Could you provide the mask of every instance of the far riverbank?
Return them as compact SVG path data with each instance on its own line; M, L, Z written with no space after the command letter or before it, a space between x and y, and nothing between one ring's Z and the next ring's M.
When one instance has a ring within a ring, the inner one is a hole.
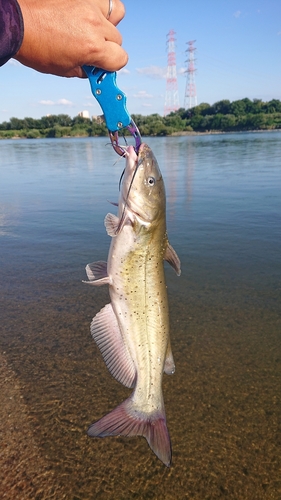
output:
M281 129L281 102L276 99L266 102L256 99L252 100L245 98L237 101L221 100L212 105L204 103L190 109L181 108L165 116L155 113L150 115L132 114L132 118L137 125L142 136L158 137L180 135L192 135L198 133L209 134L235 132L272 131ZM21 119L13 117L9 121L0 123L0 138L49 138L72 137L98 137L107 136L108 132L102 116L95 116L88 118L79 115L73 118L65 114L44 116L39 119L28 117ZM125 135L129 134L128 130L122 129Z

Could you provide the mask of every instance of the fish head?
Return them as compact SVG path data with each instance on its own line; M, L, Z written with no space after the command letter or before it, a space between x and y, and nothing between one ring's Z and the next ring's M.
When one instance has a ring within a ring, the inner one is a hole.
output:
M138 218L147 223L151 223L165 217L166 201L164 181L156 159L150 147L146 144L142 142L137 155L132 145L127 148L126 164L122 186L122 197L123 201L129 210Z

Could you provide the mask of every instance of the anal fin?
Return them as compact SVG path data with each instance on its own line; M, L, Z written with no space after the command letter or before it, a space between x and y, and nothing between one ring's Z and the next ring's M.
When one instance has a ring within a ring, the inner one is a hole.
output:
M136 378L136 371L135 366L128 349L124 341L114 312L111 304L107 304L93 319L91 325L91 333L102 354L107 367L114 378L127 387L131 388L134 386Z
M175 373L175 365L172 352L171 346L170 339L169 340L166 353L166 357L164 365L164 371L167 375L171 375Z
M164 257L164 261L165 259L173 268L178 276L180 276L181 272L180 264L180 260L176 252L173 248L169 242L168 242L166 250Z

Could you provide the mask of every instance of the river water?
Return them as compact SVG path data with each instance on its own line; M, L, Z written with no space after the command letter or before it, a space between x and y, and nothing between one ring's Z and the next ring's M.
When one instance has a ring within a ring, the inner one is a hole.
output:
M30 434L24 447L28 456L28 443L33 442L50 482L46 489L43 471L35 466L23 483L17 477L17 467L12 472L13 480L9 483L9 468L13 469L13 461L5 460L5 498L48 498L76 500L101 499L182 499L203 500L220 498L252 500L281 498L281 398L281 132L154 138L145 139L156 155L165 181L167 196L167 220L169 239L181 259L182 275L178 278L170 267L166 269L171 321L171 340L177 370L173 376L164 376L163 386L168 425L173 447L172 467L168 470L154 455L143 438L121 438L89 439L85 432L90 423L99 418L126 398L130 392L111 377L89 332L90 319L109 301L106 287L96 288L83 284L87 262L106 259L110 241L102 222L107 212L116 210L108 201L117 201L119 179L125 163L111 149L106 138L0 141L0 270L1 323L0 354L13 372ZM13 429L20 435L21 421Z

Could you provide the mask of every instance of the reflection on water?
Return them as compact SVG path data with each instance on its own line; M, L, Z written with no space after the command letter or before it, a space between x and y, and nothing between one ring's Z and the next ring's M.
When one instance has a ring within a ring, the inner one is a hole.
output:
M13 230L13 228L19 224L19 212L18 207L8 203L6 204L0 202L0 236L16 236L16 234Z
M181 258L183 274L179 279L167 266L167 278L171 316L171 332L176 371L173 377L164 377L164 395L169 429L173 447L173 465L168 470L155 457L142 438L113 438L90 440L85 433L88 425L125 399L130 392L111 378L89 333L90 320L108 301L107 288L91 289L81 283L85 276L84 266L89 262L106 258L110 241L103 224L105 213L116 210L107 202L117 200L119 179L124 165L107 145L108 139L1 141L0 172L1 360L0 380L2 384L1 430L0 491L2 498L115 499L218 499L281 499L280 425L281 417L280 391L281 343L280 301L281 145L281 133L259 133L147 139L159 162L166 183L169 239Z

